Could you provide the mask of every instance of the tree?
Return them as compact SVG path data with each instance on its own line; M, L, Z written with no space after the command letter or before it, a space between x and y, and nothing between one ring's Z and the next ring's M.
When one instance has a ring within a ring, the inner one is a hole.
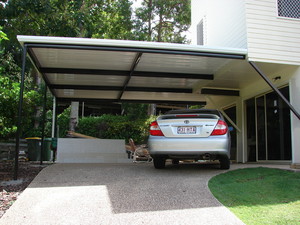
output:
M141 7L137 8L135 12L136 16L135 24L136 40L151 41L165 42L178 43L187 43L188 41L184 33L189 29L191 18L190 0L143 0ZM156 110L156 104L151 104L148 111L150 115L154 115Z
M1 43L0 52L0 139L7 139L12 137L16 131L17 117L17 112L20 87L19 77L20 76L16 75L20 73L20 67L14 62L13 58L9 52L5 53L2 43L3 40L8 40L6 35L0 28L0 45ZM34 106L38 97L39 97L38 93L30 88L27 84L24 93L24 103L23 114L24 116L23 125L28 127L30 123L30 119L33 112ZM26 83L30 83L30 80L26 80Z
M4 0L0 1L0 24L9 39L1 48L3 51L0 58L1 66L1 81L2 87L0 94L5 93L6 97L0 100L1 108L5 104L16 111L13 99L17 97L18 83L20 78L21 56L21 49L15 35L32 35L55 36L81 37L92 38L129 39L183 43L187 42L184 32L187 30L190 22L190 0L185 0L181 1L177 0L144 0L142 6L136 10L136 19L133 20L131 5L133 0ZM32 68L27 67L26 76L25 95L25 104L31 104L31 100L38 102L43 98L40 92L41 88L37 89L34 81L37 75ZM28 105L28 110L35 107L37 104ZM11 93L5 92L5 89L14 89ZM127 113L130 113L130 107L125 106ZM29 113L27 118L33 118L29 116L37 113ZM12 114L10 116L15 119L16 115ZM35 87L36 91L30 92ZM31 96L27 101L26 96ZM13 124L14 119L9 124Z
M0 60L3 65L1 82L2 86L2 94L5 90L14 89L9 93L5 91L5 99L0 99L3 104L11 104L11 108L15 109L14 101L4 101L10 99L16 97L18 87L13 83L19 81L21 64L20 57L21 50L18 42L16 36L20 34L25 35L32 35L55 36L106 38L123 39L132 39L131 4L129 0L30 0L11 0L9 1L0 1L0 22L10 41L5 43L4 51ZM27 66L26 76L26 80L38 80L36 72L31 68ZM42 96L38 91L42 89L41 87L35 91L40 98L34 100L41 103ZM38 103L34 106L36 113L31 113L38 116L40 108ZM27 87L36 85L32 82L27 82ZM10 98L6 94L11 94ZM10 124L16 120L11 120ZM12 118L16 115L10 115ZM35 83L40 86L39 82Z
M135 12L137 18L135 22L136 34L138 40L155 41L161 42L182 43L187 43L186 35L184 34L188 29L190 25L190 17L191 13L190 4L190 0L171 0L167 1L163 0L143 0L141 7L137 8Z
M12 0L10 1L0 1L0 23L7 34L12 48L7 49L15 51L17 45L16 35L31 35L54 36L81 37L92 38L90 37L100 38L123 39L132 39L132 28L131 2L128 0L67 0Z

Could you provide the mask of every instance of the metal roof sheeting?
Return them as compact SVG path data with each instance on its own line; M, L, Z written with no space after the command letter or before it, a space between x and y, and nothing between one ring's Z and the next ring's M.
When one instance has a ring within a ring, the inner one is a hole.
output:
M218 48L212 47L164 43L132 41L77 38L31 36L17 36L18 40L22 45L27 47L30 58L44 79L53 94L59 99L79 100L88 99L96 99L114 102L128 101L147 102L169 102L204 103L205 99L201 92L201 88L205 87L220 88L224 87L238 90L246 82L250 80L241 70L245 71L245 67L250 68L246 60L247 49ZM223 70L230 64L231 71ZM232 68L236 68L239 70L232 70Z

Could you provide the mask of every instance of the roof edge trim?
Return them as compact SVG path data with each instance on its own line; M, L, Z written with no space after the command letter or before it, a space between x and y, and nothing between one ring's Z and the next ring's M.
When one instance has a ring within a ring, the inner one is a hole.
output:
M155 42L151 42L128 40L122 40L100 39L85 38L67 37L61 37L39 36L34 36L18 35L17 38L21 45L33 43L40 44L58 44L69 45L96 46L119 47L133 48L154 49L179 51L200 52L216 53L229 54L233 54L242 55L246 56L248 52L247 49L230 48L211 46L190 45L184 44L167 43Z

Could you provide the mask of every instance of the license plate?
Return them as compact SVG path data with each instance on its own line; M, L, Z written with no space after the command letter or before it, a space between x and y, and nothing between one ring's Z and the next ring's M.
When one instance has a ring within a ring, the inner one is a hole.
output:
M196 127L194 126L189 126L185 127L183 126L179 126L181 127L177 127L177 134L196 134Z

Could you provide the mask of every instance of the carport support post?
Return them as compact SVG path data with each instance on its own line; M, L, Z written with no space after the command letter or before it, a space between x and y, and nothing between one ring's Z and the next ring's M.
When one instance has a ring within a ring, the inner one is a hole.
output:
M53 113L52 120L52 130L51 137L54 138L55 138L56 122L56 106L57 108L56 103L56 97L53 97L53 106L52 115Z
M45 143L45 125L46 113L46 109L47 93L47 85L45 84L44 96L43 103L43 107L42 124L42 135L41 144L40 161L40 165L44 164L43 163L43 159L42 154L45 150L44 147L45 149L44 141Z
M13 179L16 180L17 180L18 176L18 171L19 167L18 163L19 155L19 151L20 139L22 127L22 115L23 101L24 83L25 77L26 61L27 49L27 45L25 44L23 48L22 63L21 79L20 86L19 100L18 111L18 120L17 125L16 140L15 153L14 172Z
M53 97L53 109L52 126L52 133L51 138L52 136L52 142L54 138L58 138L57 131L57 101L56 97ZM52 161L55 162L56 152L56 150L54 149L52 149Z

